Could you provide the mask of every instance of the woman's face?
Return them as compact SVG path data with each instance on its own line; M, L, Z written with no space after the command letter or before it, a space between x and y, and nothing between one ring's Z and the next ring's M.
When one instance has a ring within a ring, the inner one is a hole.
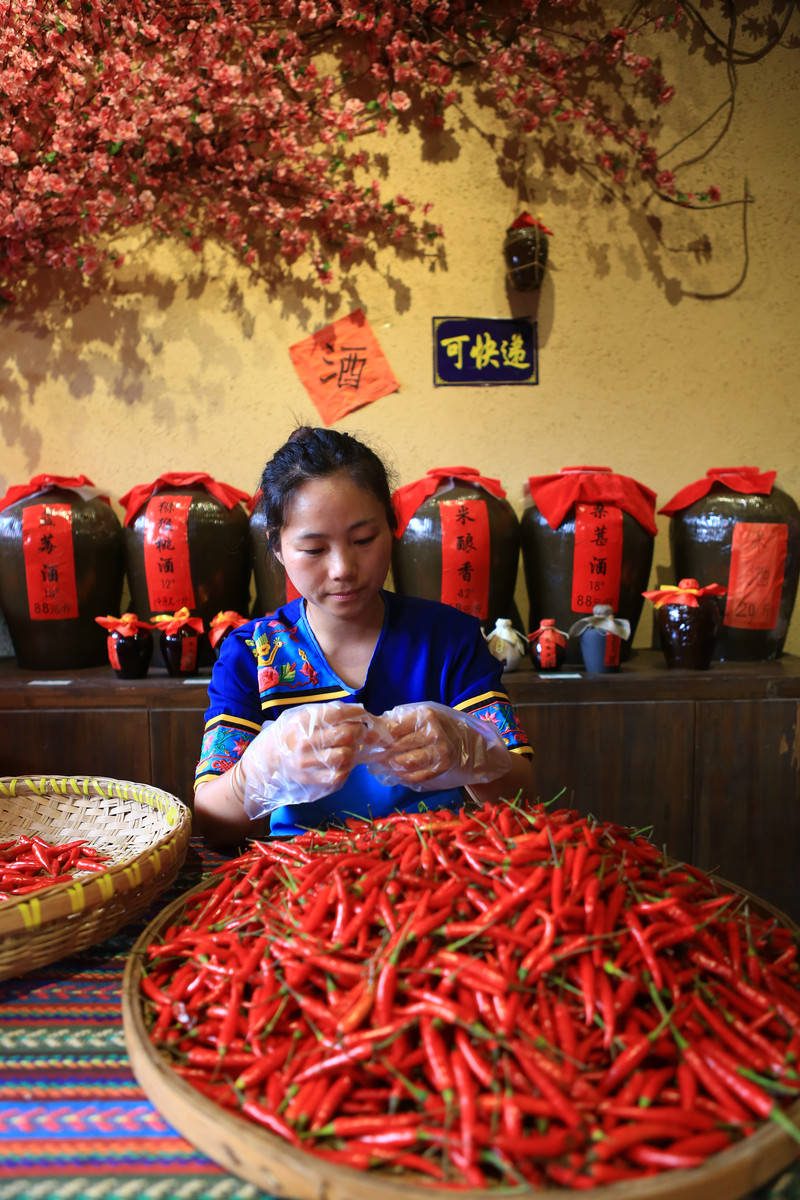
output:
M297 591L326 615L336 618L357 621L374 619L383 608L378 594L386 578L391 558L392 535L383 505L374 494L355 483L345 471L333 475L309 481L296 490L287 508L286 519L281 531L278 557Z

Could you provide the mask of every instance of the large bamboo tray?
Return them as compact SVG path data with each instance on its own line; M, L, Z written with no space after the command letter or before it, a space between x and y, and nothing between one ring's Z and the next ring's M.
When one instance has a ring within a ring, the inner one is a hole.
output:
M140 983L148 948L181 913L191 895L208 887L206 880L171 903L140 935L125 965L122 1001L124 1034L131 1068L149 1099L178 1132L221 1167L276 1196L298 1200L429 1200L449 1193L468 1200L491 1200L503 1196L529 1200L568 1200L589 1195L602 1200L740 1200L782 1171L797 1157L798 1145L776 1125L766 1122L755 1134L709 1158L702 1166L686 1170L673 1170L643 1179L597 1187L590 1192L559 1188L538 1189L497 1187L490 1190L453 1190L407 1175L344 1168L291 1146L280 1138L212 1102L173 1072L149 1040L142 1009ZM744 890L720 878L722 887L745 894L753 905L778 918L782 924L797 929L789 917ZM787 1110L793 1120L800 1124L800 1100Z
M174 795L144 784L103 777L45 776L0 778L0 841L10 840L22 834L37 835L56 845L82 838L110 858L106 871L76 876L73 882L58 884L0 903L0 980L21 975L104 940L141 913L175 879L185 857L190 835L191 819L189 809Z

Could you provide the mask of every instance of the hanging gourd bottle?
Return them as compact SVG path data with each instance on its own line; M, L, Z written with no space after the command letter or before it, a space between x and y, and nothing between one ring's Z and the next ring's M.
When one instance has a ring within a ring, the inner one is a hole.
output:
M0 602L19 667L27 669L66 669L99 666L107 661L106 636L94 618L119 609L124 579L123 530L107 496L101 495L86 476L38 475L25 484L10 487L0 502Z
M134 487L119 500L126 510L124 525L126 563L133 610L150 621L157 614L174 613L185 607L207 627L216 613L228 610L244 613L249 609L251 566L247 514L241 503L249 500L249 494L202 473L174 473L161 474L154 482ZM199 665L207 665L214 659L210 647L203 638Z
M607 467L580 466L564 468L556 474L528 477L527 486L528 497L520 519L522 556L529 601L529 630L537 629L543 615L554 618L559 626L569 630L577 616L590 616L597 604L608 605L619 618L630 622L631 635L621 646L621 660L626 661L643 605L642 593L649 579L655 534L655 493L630 477L614 473ZM567 663L581 663L579 639L571 639L566 654Z
M793 611L800 572L800 509L791 497L775 485L776 472L749 466L708 469L705 477L681 489L660 511L670 517L669 539L674 576L717 580L727 591L720 599L721 620L713 655L719 661L750 661L775 659L781 654Z
M519 558L519 521L499 481L482 475L471 467L446 467L429 469L424 477L396 490L392 498L398 521L392 551L392 577L397 593L441 601L477 617L487 633L501 617L515 621L514 596Z

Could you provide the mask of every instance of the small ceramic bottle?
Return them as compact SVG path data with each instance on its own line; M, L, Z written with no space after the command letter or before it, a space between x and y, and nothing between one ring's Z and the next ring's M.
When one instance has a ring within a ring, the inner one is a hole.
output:
M513 627L511 620L507 618L498 618L491 632L483 635L493 656L503 663L505 671L513 671L526 655L527 647L525 636Z
M579 638L581 654L588 673L607 673L619 671L621 643L630 637L631 627L627 619L614 617L612 606L604 604L594 605L592 616L581 618L570 627L569 634L570 638Z
M118 618L112 616L95 618L96 622L107 629L107 650L109 662L117 677L129 679L144 678L147 674L153 654L154 645L151 624L140 620L135 613L128 612L123 614Z
M169 676L185 676L194 674L197 669L200 639L204 631L202 619L190 615L188 608L184 607L173 614L157 614L154 619L161 631L160 640L161 653Z
M226 610L217 613L212 619L209 625L208 636L216 660L219 656L222 645L228 635L235 629L246 622L247 618L232 610Z
M559 670L565 657L568 640L568 634L556 628L555 618L542 618L539 627L527 635L531 650L534 665L538 670L543 672Z

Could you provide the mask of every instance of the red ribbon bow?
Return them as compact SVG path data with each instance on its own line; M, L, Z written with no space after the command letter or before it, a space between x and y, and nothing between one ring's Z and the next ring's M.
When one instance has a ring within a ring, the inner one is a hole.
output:
M560 473L529 477L528 486L532 500L552 529L557 529L573 505L578 503L595 504L612 504L627 512L646 530L654 536L657 530L655 519L655 507L656 493L630 477L614 473L607 467L578 466L561 468Z
M656 591L646 591L642 593L645 598L653 602L656 608L669 604L686 605L690 607L698 607L700 599L710 596L726 595L727 589L719 584L714 583L701 587L696 579L685 578L679 581L678 585L661 585Z
M215 647L222 637L230 630L238 627L246 622L247 618L232 610L225 610L217 613L209 623L209 639L211 646Z
M436 490L442 481L451 479L482 488L498 498L503 498L507 495L499 480L481 475L477 469L469 467L460 466L433 468L429 469L423 478L396 489L392 497L393 504L398 522L395 537L401 537L411 519L417 510Z
M123 524L128 526L138 512L152 496L162 487L203 487L227 508L231 509L240 501L247 503L250 499L250 494L230 485L217 481L207 474L200 472L189 473L181 472L169 472L161 475L150 484L136 485L120 498L120 504L127 509Z
M81 488L94 488L94 484L85 475L73 476L63 476L52 474L40 474L31 478L27 484L10 486L0 501L0 511L24 498L49 487L58 487L68 490L77 490ZM104 502L110 505L110 498L105 495L97 495Z
M767 495L771 492L776 475L776 471L761 472L758 467L744 466L725 468L712 468L707 471L705 477L681 489L658 511L663 514L671 515L707 495L714 483L720 483L730 490L743 494L756 494Z
M126 637L134 636L141 629L149 630L154 628L153 624L139 619L136 613L128 612L118 617L110 615L103 617L95 617L95 621L110 632L118 633Z
M191 617L187 607L183 607L172 614L157 614L153 616L154 627L158 628L161 632L172 635L187 627L199 634L204 633L204 627L201 617Z

